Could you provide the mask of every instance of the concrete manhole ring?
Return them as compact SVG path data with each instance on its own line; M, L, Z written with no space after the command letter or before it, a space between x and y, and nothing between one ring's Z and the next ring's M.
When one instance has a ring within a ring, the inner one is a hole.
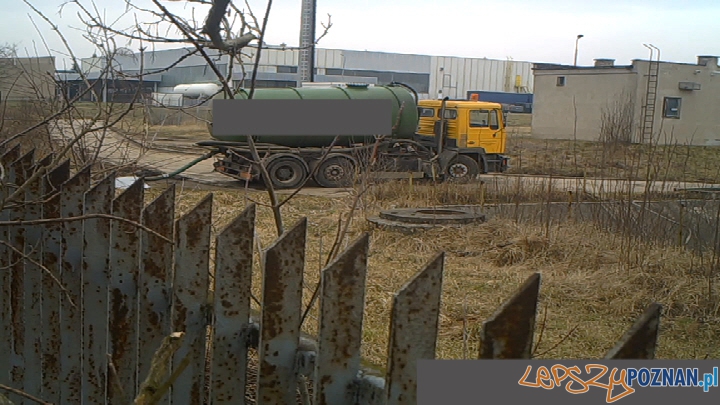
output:
M475 209L470 208L442 207L426 207L424 208L410 208L386 210L380 212L380 218L387 220L407 223L440 225L445 224L468 224L478 222L484 222L486 218L484 214Z

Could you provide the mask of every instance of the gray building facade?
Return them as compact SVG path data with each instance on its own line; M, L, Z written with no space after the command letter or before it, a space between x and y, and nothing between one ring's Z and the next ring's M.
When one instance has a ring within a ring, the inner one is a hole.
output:
M14 57L0 58L0 101L50 100L55 96L56 90L56 83L51 79L55 71L55 57L48 56L46 57Z
M468 91L485 91L532 92L533 84L532 63L521 61L406 54L318 48L315 57L315 82L359 82L375 84L387 84L394 81L404 83L414 88L421 98L437 98L447 96L451 98L465 98ZM161 93L171 93L174 86L182 84L207 83L219 83L217 76L203 57L192 52L196 49L190 47L143 53L143 72L161 76L157 91ZM257 87L290 87L299 85L298 61L300 52L296 49L271 47L262 49L256 84ZM236 60L232 64L232 85L247 87L252 76L255 49L247 48L241 64ZM116 68L127 74L138 74L140 67L140 54L116 56ZM223 75L227 77L230 72L230 57L209 51L209 56ZM82 69L86 72L103 70L104 62L103 58L87 58L82 60Z
M699 56L696 63L679 63L636 59L629 65L615 65L612 59L597 59L594 66L574 66L543 64L534 64L534 92L532 126L532 136L547 139L571 139L597 141L608 132L608 124L614 122L617 130L630 141L638 143L702 145L720 145L720 72L717 56Z

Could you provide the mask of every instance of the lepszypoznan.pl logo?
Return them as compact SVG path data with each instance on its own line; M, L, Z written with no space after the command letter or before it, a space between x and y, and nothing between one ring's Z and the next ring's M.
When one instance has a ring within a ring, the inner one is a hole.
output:
M591 387L597 387L606 391L606 403L612 403L634 393L637 387L643 388L650 387L702 387L704 392L708 392L710 388L718 386L718 367L714 367L712 373L703 373L701 379L698 368L635 368L611 369L605 365L599 364L588 364L583 368L587 376L583 376L580 367L556 364L549 369L544 366L538 367L533 378L531 377L533 366L528 366L524 374L518 382L520 386L550 390L563 387L568 393L575 394L587 393Z

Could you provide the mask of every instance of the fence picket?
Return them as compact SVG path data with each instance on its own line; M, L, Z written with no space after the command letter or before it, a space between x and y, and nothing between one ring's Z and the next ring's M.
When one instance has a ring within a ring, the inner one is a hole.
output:
M6 270L10 273L11 288L10 293L10 318L12 322L11 329L13 336L12 355L11 353L12 362L10 370L12 383L24 391L25 367L25 356L26 338L24 318L24 247L26 232L26 227L22 226L8 226L9 260L10 267ZM34 155L33 149L11 164L9 180L17 185L23 184L27 178L27 173L32 166ZM13 206L10 210L9 220L23 220L25 208L23 204ZM12 401L20 405L27 403L26 399L19 397ZM21 201L14 201L10 203L17 204Z
M366 232L352 244L322 272L318 337L318 349L314 382L315 405L339 405L351 403L356 393L349 388L357 377L360 367L360 354L364 308L368 250L369 250L369 236Z
M60 403L60 362L59 364L61 338L60 325L60 309L61 301L68 298L61 292L56 280L60 280L60 268L62 223L46 223L43 228L42 265L53 274L42 273L42 296L41 311L43 332L41 345L43 372L43 399L53 403ZM61 218L59 189L70 177L70 171L69 160L66 160L50 172L44 180L44 188L47 200L43 206L43 219L49 219Z
M110 226L110 253L109 306L110 310L108 326L109 343L108 351L112 365L117 374L111 377L113 381L109 386L108 404L125 404L134 398L137 388L136 368L137 364L137 309L137 286L139 258L140 231L135 225L112 219ZM112 201L112 216L140 223L144 202L144 182L141 178ZM117 389L116 383L123 389Z
M253 263L253 248L256 205L249 206L231 223L222 230L217 238L215 268L214 306L215 310L211 374L212 378L210 403L215 404L243 402L246 394L247 348L245 343L248 339L247 333L250 319L250 306Z
M108 302L110 231L110 220L100 218L84 220L83 283L83 337L84 341L82 398L84 404L104 404L107 390L107 362L108 314L109 306ZM95 214L111 214L113 197L115 193L115 174L113 173L102 180L86 193L84 199L84 215Z
M535 327L535 322L541 277L539 273L535 273L527 279L514 295L503 304L490 319L484 322L480 334L479 359L531 359L532 346Z
M260 405L271 404L290 404L296 402L297 378L295 373L296 355L299 343L302 305L302 292L307 224L307 219L303 218L265 250L264 257L262 307L256 403Z
M79 404L81 400L82 378L82 357L83 347L81 303L83 234L82 229L82 220L69 220L62 223L61 246L61 267L60 280L65 287L74 305L70 304L66 297L60 300L60 329L61 333L60 362L60 375L61 383L60 404ZM87 166L62 185L60 194L61 218L80 217L83 213L83 204L84 194L90 186L91 177L90 166Z
M3 151L2 157L0 161L6 171L7 171L10 165L20 157L21 149L21 145L17 144L10 149Z
M173 285L172 319L173 331L186 333L182 345L176 353L173 363L173 370L177 370L187 360L186 367L174 384L171 395L173 404L186 404L199 405L205 402L205 371L206 335L209 274L208 274L213 195L209 194L188 213L177 221L175 227L175 265Z
M606 359L654 359L657 343L662 306L656 302L647 307L647 308L620 340L614 348L606 355Z
M170 313L171 303L171 286L173 246L152 233L143 230L141 240L141 258L139 280L139 334L138 379L141 384L145 379L150 369L150 364L156 350L161 346L163 339L171 333ZM175 212L175 186L172 185L146 207L143 211L143 225L172 241ZM166 396L162 403L169 403L170 396Z
M10 358L13 341L10 303L11 289L11 282L10 271L0 271L0 384L11 384L11 378L10 374L11 362ZM0 197L3 201L12 194L12 189L6 186L11 180L9 171L11 163L15 162L19 158L20 150L20 146L16 145L15 147L5 152L0 159L0 164L2 164L4 178L1 180L5 183L0 190ZM0 268L8 269L10 264L10 249L4 244L0 243ZM0 207L0 221L6 221L10 219L10 210L5 207ZM0 240L5 242L9 241L9 227L0 227Z
M441 298L444 263L444 253L440 252L424 268L395 295L392 305L388 360L388 368L386 380L386 391L387 405L406 404L416 404L417 366L417 359L434 359L438 332Z
M24 253L27 259L23 261L23 278L25 339L24 364L24 390L31 395L40 396L42 392L42 376L41 345L42 323L41 313L42 293L42 269L38 266L42 258L42 225L26 225L25 230ZM23 219L31 221L42 219L43 178L39 177L28 185L25 196ZM31 175L39 168L50 164L53 156L49 155L42 159L27 175Z

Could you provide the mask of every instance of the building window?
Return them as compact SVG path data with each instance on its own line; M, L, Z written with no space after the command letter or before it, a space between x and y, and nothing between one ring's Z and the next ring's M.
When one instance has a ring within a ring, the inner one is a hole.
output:
M297 66L277 66L277 73L297 73ZM317 73L317 72L318 71L314 72Z
M556 78L558 79L557 80L556 85L559 86L565 86L565 82L566 80L565 76L560 76Z
M356 77L377 78L377 85L384 85L393 82L401 82L411 87L419 93L429 93L430 74L421 73L399 72L386 71L366 70L361 70L334 68L326 68L325 73L328 76L344 76L347 81L351 77Z
M293 87L297 85L297 82L293 81L271 80L256 80L255 87L258 88L282 88ZM243 87L250 88L252 84L252 80L244 80Z
M680 117L681 98L673 97L664 97L663 114L663 118L675 118L679 119Z

